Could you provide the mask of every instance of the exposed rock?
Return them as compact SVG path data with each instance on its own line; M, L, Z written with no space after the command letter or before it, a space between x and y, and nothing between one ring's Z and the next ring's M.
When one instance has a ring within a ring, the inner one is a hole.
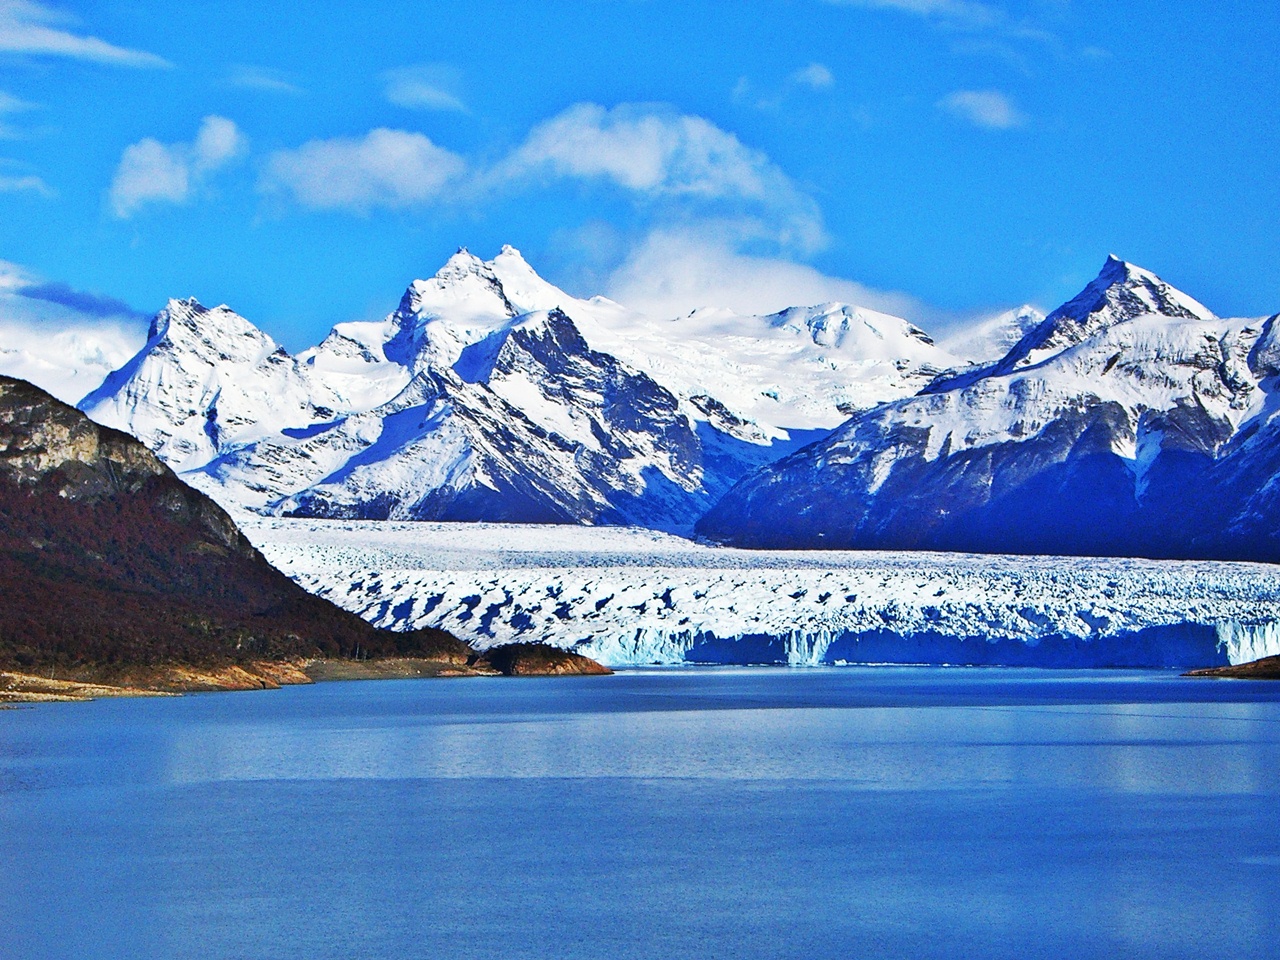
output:
M1242 664L1205 668L1188 671L1183 676L1270 680L1280 680L1280 656L1272 656Z
M613 671L596 661L582 655L541 643L515 643L492 648L486 652L481 663L486 662L500 673L506 676L610 675Z

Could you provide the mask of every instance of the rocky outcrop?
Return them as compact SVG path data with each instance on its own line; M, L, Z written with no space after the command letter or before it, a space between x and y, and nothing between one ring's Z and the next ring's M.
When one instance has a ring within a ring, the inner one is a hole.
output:
M1272 680L1280 680L1280 656L1271 656L1247 663L1191 670L1183 675L1190 677L1199 677Z
M614 673L609 668L592 659L573 652L539 643L515 643L492 648L484 654L483 660L499 673L506 676L608 675Z

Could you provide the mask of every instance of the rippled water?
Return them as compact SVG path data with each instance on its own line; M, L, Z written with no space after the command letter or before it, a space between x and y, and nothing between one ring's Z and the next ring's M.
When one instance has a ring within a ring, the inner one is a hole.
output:
M851 668L826 670L652 671L601 678L346 683L259 693L54 705L0 712L0 957L445 958L1275 957L1280 836L1280 684L1192 681L1161 674Z

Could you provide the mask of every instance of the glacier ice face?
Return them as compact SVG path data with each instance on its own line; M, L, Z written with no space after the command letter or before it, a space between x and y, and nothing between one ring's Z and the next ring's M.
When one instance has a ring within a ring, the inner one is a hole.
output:
M1051 666L1133 666L1184 667L1236 661L1276 646L1275 613L1280 584L1269 566L1241 563L824 551L759 552L710 547L643 529L260 519L249 521L245 532L268 558L302 585L381 626L397 629L436 626L452 631L479 647L532 639L578 650L612 665L695 662L812 665L837 662L994 663Z

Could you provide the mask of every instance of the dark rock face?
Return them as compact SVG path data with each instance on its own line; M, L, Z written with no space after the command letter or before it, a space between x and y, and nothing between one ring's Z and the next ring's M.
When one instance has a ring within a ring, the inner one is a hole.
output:
M495 647L486 652L481 663L486 663L505 676L607 675L614 671L594 660L573 652L538 643L517 643Z
M90 665L124 667L172 662L212 664L306 656L411 655L419 649L462 645L441 631L395 634L376 630L361 619L307 593L265 561L220 507L183 483L137 440L89 421L84 415L24 381L0 378L0 666L21 670Z

